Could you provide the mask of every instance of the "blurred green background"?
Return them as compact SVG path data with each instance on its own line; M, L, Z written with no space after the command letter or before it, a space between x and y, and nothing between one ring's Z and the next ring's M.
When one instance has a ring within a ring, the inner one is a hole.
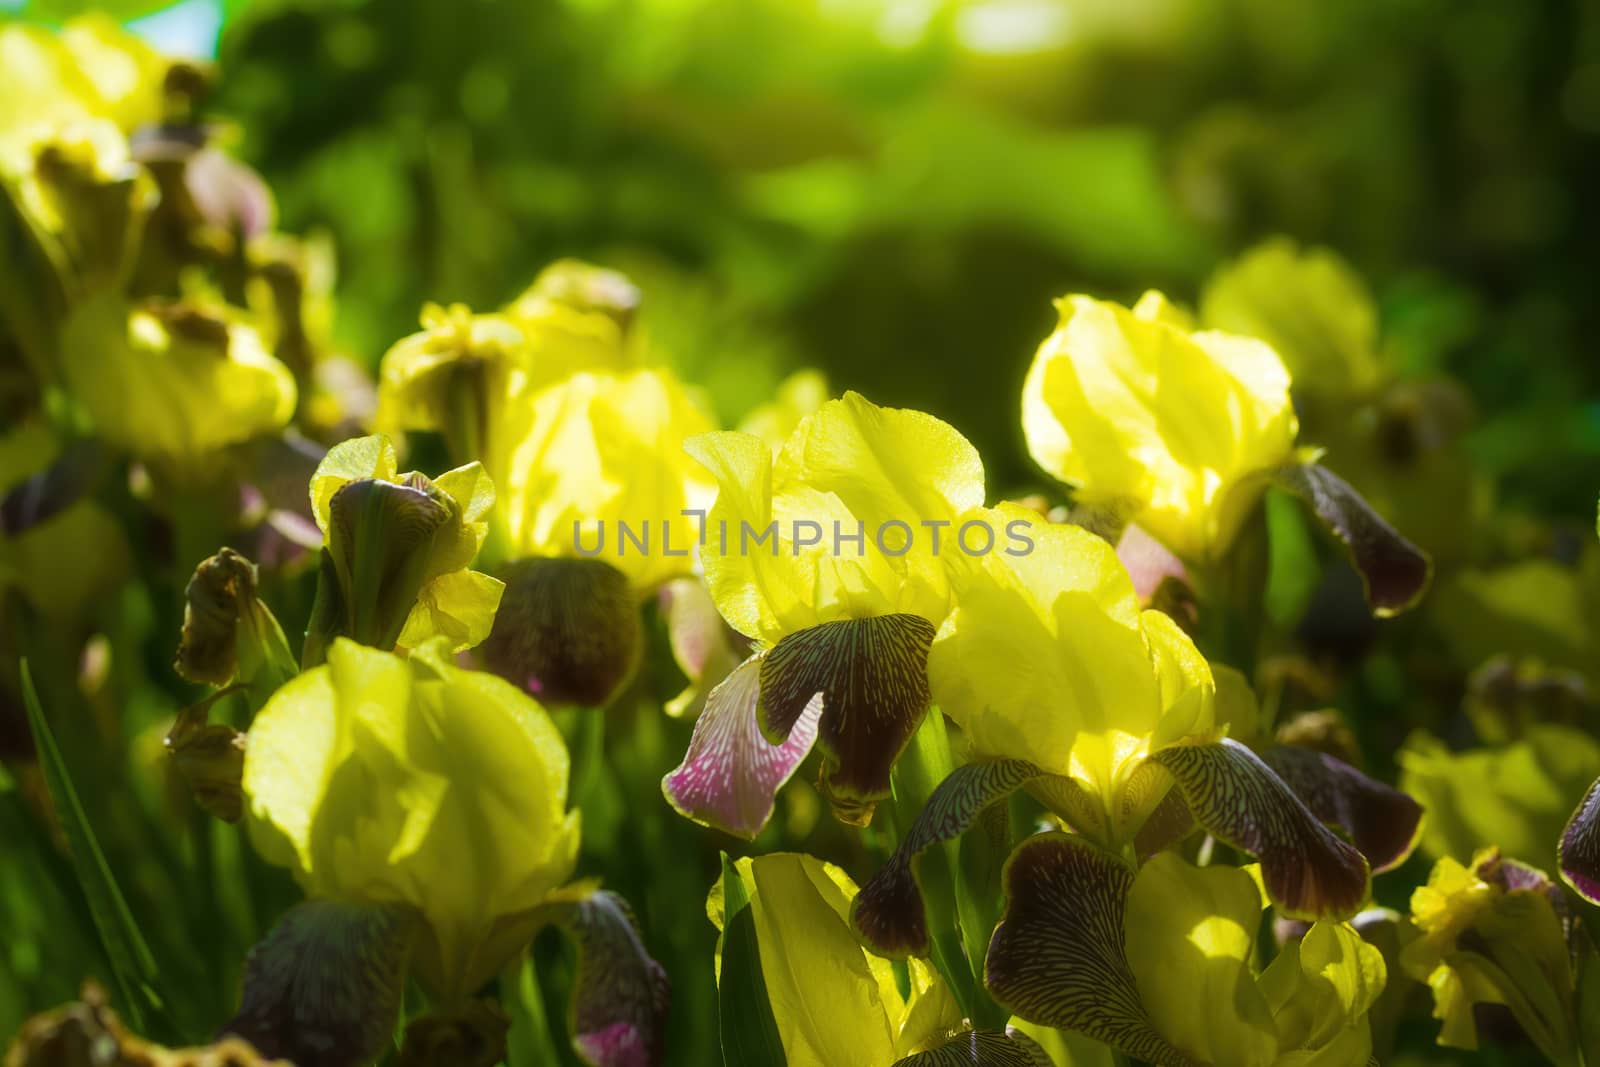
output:
M1027 361L1055 320L1050 300L1073 290L1130 301L1151 286L1193 303L1217 266L1274 234L1337 250L1371 284L1381 314L1382 362L1396 382L1457 381L1471 411L1450 439L1450 461L1479 481L1455 498L1428 459L1401 449L1383 470L1339 451L1354 406L1307 414L1307 439L1332 444L1330 459L1440 559L1442 611L1476 622L1495 598L1449 572L1531 553L1571 563L1592 528L1600 459L1600 0L944 0L329 0L193 0L179 5L98 3L171 51L217 59L222 77L210 114L236 124L234 150L268 178L286 232L328 234L337 253L337 346L371 368L431 299L489 309L510 300L550 259L574 255L628 270L646 292L645 327L657 352L706 389L729 426L802 365L884 404L921 408L951 421L980 447L995 495L1039 488L1016 417ZM676 818L653 784L681 753L688 729L655 710L677 690L668 665L608 719L566 720L586 826L584 867L630 897L677 986L672 1062L714 1062L711 929L699 910L725 840ZM295 890L248 855L234 832L207 824L163 856L129 811L91 799L136 905L178 896L196 909L150 919L158 954L197 1002L173 1007L181 1037L196 1039L230 1010L238 958ZM1337 690L1376 771L1393 781L1394 751L1412 726L1429 726L1456 744L1474 739L1460 708L1465 673L1495 651L1523 652L1592 672L1593 634L1558 616L1537 633L1514 611L1505 627L1458 635L1408 619L1394 651ZM51 894L70 873L40 868L0 888L0 902L48 936L16 938L0 978L0 1037L26 1014L71 996L97 950L78 900ZM166 668L182 603L130 592L111 644L142 649L128 721L159 721L179 699ZM785 796L783 844L834 858L863 855L797 785ZM0 7L54 22L92 6L58 1ZM1300 635L1315 649L1368 640L1330 623ZM177 870L241 872L240 884L170 884ZM0 805L6 841L44 833L11 805ZM1446 495L1420 494L1434 529L1406 521L1404 497L1424 483ZM1420 859L1393 883L1397 905L1427 869ZM560 943L539 941L542 973L565 966ZM1409 1044L1426 1050L1434 1034L1423 1009ZM1593 627L1594 608L1579 596L1577 625Z

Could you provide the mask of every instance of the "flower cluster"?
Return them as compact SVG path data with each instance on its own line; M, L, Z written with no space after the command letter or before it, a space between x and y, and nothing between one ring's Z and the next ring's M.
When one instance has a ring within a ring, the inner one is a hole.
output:
M1490 656L1463 687L1477 745L1460 750L1421 730L1396 746L1397 788L1333 705L1384 679L1350 671L1358 654L1310 654L1333 597L1361 646L1402 614L1436 646L1484 639L1459 620L1509 604L1590 604L1600 558L1586 536L1577 578L1544 565L1441 568L1440 613L1423 608L1436 560L1386 517L1397 483L1369 452L1321 439L1325 425L1388 403L1415 416L1384 425L1420 450L1432 409L1387 376L1364 283L1331 254L1272 240L1214 275L1193 312L1153 290L1129 306L1073 292L1031 358L1009 423L1036 467L1036 495L1008 499L968 436L935 414L876 402L806 369L733 420L650 330L648 289L614 269L560 259L494 310L434 305L367 370L335 351L324 248L275 231L272 195L205 117L210 71L165 59L102 19L59 32L0 28L0 55L23 76L0 116L0 349L21 358L0 379L0 407L23 415L0 436L0 604L81 638L79 689L104 707L108 676L143 669L105 639L105 601L124 595L133 531L155 531L171 597L136 618L177 637L174 675L203 690L161 714L150 779L240 940L237 1006L210 1054L336 1067L379 1062L475 1067L571 1053L598 1067L666 1064L674 985L714 1000L726 1067L1056 1067L1123 1056L1166 1067L1357 1066L1387 1054L1408 993L1427 988L1443 1045L1471 1049L1498 1039L1575 1067L1600 1062L1600 958L1578 910L1600 900L1600 748L1582 726L1599 630L1558 627L1579 664ZM64 828L131 1022L170 1023L126 911L26 669L16 682L43 773L23 783ZM88 1007L35 1021L7 1063L59 1063L56 1035L82 1032L141 1050L94 994ZM694 939L659 880L707 897L698 976L669 975L657 957ZM262 900L216 881L212 856L226 852L264 872ZM566 1042L551 1042L541 976L570 992ZM1419 848L1435 865L1401 916L1401 869ZM539 947L545 927L565 931L577 962ZM634 904L601 882L632 865ZM24 633L0 651L39 649Z

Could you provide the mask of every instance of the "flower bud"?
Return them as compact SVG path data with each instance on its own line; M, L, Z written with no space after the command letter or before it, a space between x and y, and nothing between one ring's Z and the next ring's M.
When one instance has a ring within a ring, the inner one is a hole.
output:
M627 577L608 562L592 559L531 558L513 563L506 572L506 590L492 630L484 646L485 661L495 673L530 692L548 706L573 705L598 708L610 702L631 678L638 664L643 640L637 605Z

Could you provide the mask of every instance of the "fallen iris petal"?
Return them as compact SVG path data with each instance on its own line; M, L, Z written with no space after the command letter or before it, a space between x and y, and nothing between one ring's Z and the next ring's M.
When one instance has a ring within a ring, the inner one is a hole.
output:
M1318 819L1345 831L1356 848L1365 856L1374 874L1396 868L1410 856L1420 837L1424 811L1417 801L1405 793L1369 777L1344 762L1328 754L1292 745L1279 745L1262 752L1262 759L1293 791Z
M1425 592L1432 578L1432 562L1428 555L1393 528L1358 492L1340 477L1315 462L1280 467L1274 474L1274 483L1300 497L1331 532L1346 545L1356 570L1361 574L1369 602L1375 614L1381 617L1396 615L1413 607Z
M768 740L776 744L786 739L817 693L825 694L817 742L826 758L820 783L840 818L863 826L869 820L876 802L890 795L890 769L914 733L931 701L926 664L936 630L922 616L902 613L824 623L784 637L769 652L760 668L761 728Z
M223 1029L249 1041L262 1055L287 1059L301 1067L348 1067L369 1062L389 1046L400 1009L406 969L416 927L412 914L400 909L310 900L291 908L251 951L244 965L242 1000L239 1012Z
M1007 864L1004 877L1006 909L991 938L985 966L985 984L996 1000L1018 1017L1034 1023L1079 1032L1160 1067L1185 1067L1192 1062L1155 1030L1143 1005L1125 954L1124 914L1135 873L1120 860L1077 835L1050 833L1033 837L1018 847Z
M1590 902L1600 904L1600 779L1597 779L1575 810L1562 835L1558 849L1559 868L1563 878L1573 889Z
M969 829L985 809L1047 773L1035 765L1023 760L1001 760L960 766L939 784L884 867L863 886L852 905L851 922L858 936L875 953L891 957L928 956L930 948L924 904L916 874L917 857L935 844L953 839Z
M939 1046L898 1059L891 1067L1053 1067L1051 1060L1032 1039L1016 1030L1005 1032L972 1030L960 1033Z
M1170 771L1197 821L1217 838L1260 859L1265 886L1274 904L1291 917L1344 918L1355 914L1368 896L1371 872L1363 855L1324 826L1261 758L1231 738L1210 744L1180 745L1161 750L1150 757Z
M578 949L578 970L573 995L573 1048L593 1067L645 1067L662 1062L666 1019L671 999L671 983L664 969L651 957L642 943L632 911L620 895L596 889L576 899L557 903L554 918L574 940Z
M692 820L748 839L756 837L771 816L775 795L807 755L816 739L823 695L815 694L782 744L773 745L763 736L758 719L759 681L764 651L749 658L712 690L695 725L684 761L661 781L664 795L679 813Z

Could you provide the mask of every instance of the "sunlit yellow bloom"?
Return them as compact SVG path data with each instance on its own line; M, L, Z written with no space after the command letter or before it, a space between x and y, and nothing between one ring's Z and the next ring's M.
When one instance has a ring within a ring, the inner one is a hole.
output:
M1216 331L1193 332L1187 317L1157 293L1147 293L1133 309L1075 294L1057 302L1060 324L1038 350L1025 383L1022 416L1031 456L1050 474L1075 486L1082 503L1111 508L1136 522L1185 559L1207 562L1225 552L1265 486L1260 476L1292 460L1298 424L1289 396L1289 376L1277 354L1261 341Z
M1383 955L1344 923L1316 922L1301 941L1288 944L1260 975L1254 972L1255 940L1264 901L1248 873L1221 865L1196 869L1175 854L1163 853L1142 868L1130 891L1124 925L1128 961L1153 1026L1173 1044L1204 1063L1220 1065L1366 1064L1372 1048L1367 1013L1387 982Z
M1434 1017L1442 1022L1439 1044L1472 1050L1478 1047L1475 1004L1506 1005L1531 1040L1553 1063L1576 1064L1573 1007L1574 977L1565 933L1566 905L1561 892L1541 871L1502 857L1497 848L1480 849L1468 867L1447 856L1435 865L1426 884L1412 892L1411 917L1421 936L1404 946L1401 964L1411 976L1430 985L1434 998Z
M415 961L419 975L436 996L449 1001L471 993L520 949L526 937L509 937L506 921L536 908L567 881L574 868L579 840L579 813L567 810L568 755L558 731L538 702L496 677L455 667L441 642L420 647L407 659L340 639L332 644L325 665L303 673L281 689L262 709L250 730L243 780L250 837L264 857L291 870L310 896L349 903L407 905L419 912L428 929Z
M521 329L506 316L495 314L475 315L464 305L456 304L446 308L430 303L424 307L421 318L422 330L397 342L383 357L379 382L377 424L388 432L412 430L452 432L460 420L481 437L501 424L514 381L519 385L527 364L525 340ZM472 444L493 453L492 443L481 439Z
M976 450L951 426L920 412L879 407L853 392L801 420L775 458L765 440L746 433L724 432L689 441L689 449L716 477L721 489L710 512L702 555L709 587L726 621L742 634L768 644L819 623L901 612L920 616L937 625L951 606L946 561L962 552L955 542L960 514L983 503L983 468ZM776 534L758 545L755 539L771 528Z
M668 579L689 572L700 523L684 510L705 507L712 491L709 477L682 449L686 438L714 429L712 422L674 375L660 368L615 372L582 370L508 404L504 434L508 459L499 512L504 518L511 557L591 557L616 566L642 595Z
M1383 955L1344 923L1315 922L1301 941L1287 945L1261 973L1255 972L1256 940L1265 901L1251 872L1218 864L1199 869L1173 853L1161 853L1135 871L1125 863L1077 835L1049 834L1032 837L1014 852L1005 872L1006 908L989 947L986 983L999 1002L1031 1022L1086 1034L1152 1064L1218 1067L1355 1067L1368 1062L1372 1043L1367 1015L1387 982Z
M909 960L909 995L901 996L891 961L864 951L850 931L848 916L857 887L843 870L804 854L780 853L738 860L761 960L761 973L789 1067L832 1067L847 1063L870 1067L887 1067L898 1059L936 1043L962 1022L960 1011L935 970L921 960ZM724 926L724 884L720 877L708 900L708 914L720 931ZM719 939L716 965L719 982L722 976L722 947Z
M928 666L935 701L961 727L978 755L1029 760L1050 773L1072 776L1098 801L1113 842L1134 830L1147 808L1129 809L1123 800L1134 772L1148 754L1183 738L1215 738L1215 685L1210 668L1186 635L1163 612L1141 609L1130 577L1107 542L1077 526L1036 522L1030 526L1034 550L1021 556L996 552L952 568L957 604L935 641ZM1014 504L973 514L999 529L1030 514Z
M226 320L202 308L180 305L132 306L108 294L76 306L64 326L61 350L63 368L74 398L88 410L98 431L107 439L142 458L161 462L180 473L206 470L220 449L284 427L294 411L297 389L288 369L266 352L255 329Z
M446 637L452 652L477 645L489 634L503 588L501 581L469 569L487 533L487 517L496 489L479 463L472 463L431 479L415 472L399 473L394 448L385 436L375 435L341 442L328 452L313 475L310 488L313 517L323 533L344 601L335 632L385 645L373 635L393 633L392 643L412 649L435 637Z
M164 81L170 62L138 38L121 29L111 17L99 13L72 19L59 34L35 26L13 23L0 27L0 69L6 70L7 92L0 96L0 146L17 136L30 137L36 131L90 119L108 119L126 133L163 118Z

